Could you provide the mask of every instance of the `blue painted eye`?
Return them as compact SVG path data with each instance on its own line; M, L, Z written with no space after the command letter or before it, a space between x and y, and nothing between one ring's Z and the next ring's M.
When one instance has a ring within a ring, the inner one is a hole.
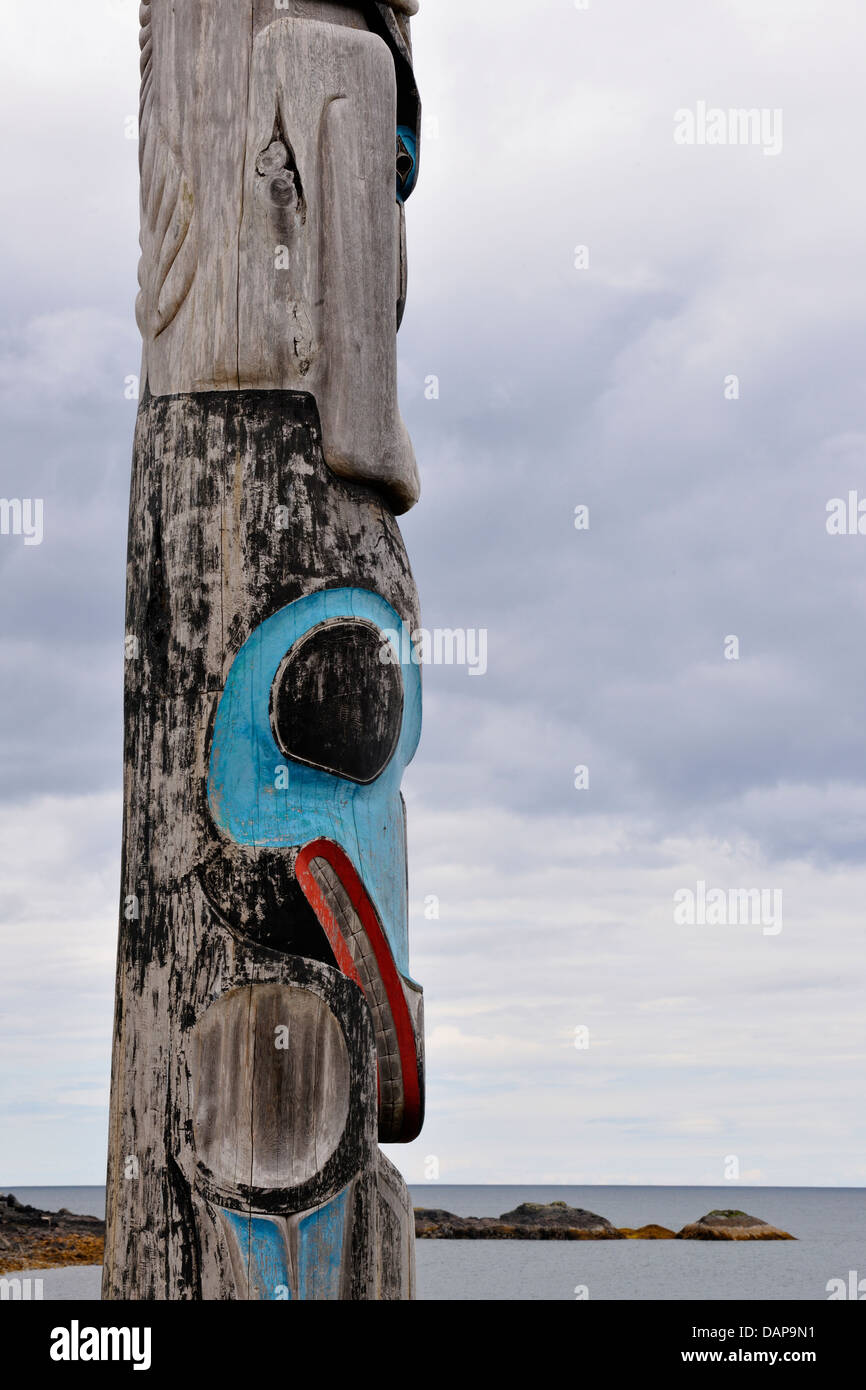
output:
M397 129L396 162L397 184L397 201L403 204L413 191L417 180L418 158L417 142L415 132L409 127L400 125Z

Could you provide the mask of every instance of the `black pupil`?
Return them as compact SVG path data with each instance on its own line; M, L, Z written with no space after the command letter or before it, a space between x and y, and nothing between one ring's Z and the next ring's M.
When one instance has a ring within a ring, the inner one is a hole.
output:
M403 709L403 685L399 664L384 664L380 657L387 641L377 629L360 621L343 620L323 624L298 641L278 673L272 693L272 724L277 742L285 757L363 784L375 780L390 762L399 739Z

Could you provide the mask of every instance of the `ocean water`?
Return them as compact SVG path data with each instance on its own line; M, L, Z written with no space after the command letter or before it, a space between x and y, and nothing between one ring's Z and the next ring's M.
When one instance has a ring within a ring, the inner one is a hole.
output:
M444 1208L460 1215L497 1216L524 1201L545 1202L560 1200L605 1216L616 1225L635 1227L653 1222L676 1230L715 1208L740 1208L796 1235L796 1242L716 1242L626 1241L577 1242L419 1241L417 1247L418 1295L421 1300L445 1301L593 1300L827 1300L829 1279L847 1279L853 1269L866 1280L866 1189L692 1187L450 1186L430 1184L411 1187L415 1206ZM51 1211L63 1206L80 1213L103 1215L104 1187L4 1188L0 1191L12 1190L20 1200ZM30 1272L29 1277L42 1279L44 1299L98 1299L101 1270L84 1267Z

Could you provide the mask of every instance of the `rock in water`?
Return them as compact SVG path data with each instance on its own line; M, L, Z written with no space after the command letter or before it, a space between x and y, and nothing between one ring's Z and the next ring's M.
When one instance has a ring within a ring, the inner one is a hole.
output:
M548 1204L522 1203L512 1211L502 1214L499 1219L500 1223L517 1228L551 1232L558 1231L580 1232L584 1238L619 1238L619 1233L607 1219L584 1209L571 1208L564 1202L559 1201ZM541 1235L532 1238L545 1238ZM557 1238L551 1235L547 1238Z
M722 1240L792 1240L797 1238L782 1230L739 1210L714 1210L693 1223L687 1225L675 1235L677 1239Z
M624 1239L622 1235L607 1219L586 1210L571 1208L564 1201L548 1204L525 1203L497 1218L460 1217L440 1209L415 1209L416 1234L417 1238L448 1239L576 1240L587 1239Z
M548 1204L524 1203L498 1217L462 1217L441 1209L415 1209L416 1237L431 1239L567 1240L612 1239L793 1240L793 1235L739 1210L713 1211L675 1234L672 1230L655 1224L644 1225L640 1228L616 1228L605 1218L584 1209L572 1208L562 1201Z

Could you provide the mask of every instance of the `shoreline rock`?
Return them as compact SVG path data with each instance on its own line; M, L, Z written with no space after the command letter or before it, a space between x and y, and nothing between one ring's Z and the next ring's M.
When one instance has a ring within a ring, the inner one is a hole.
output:
M25 1269L38 1269L102 1263L105 1225L100 1218L74 1214L65 1209L50 1213L21 1203L12 1194L0 1195L0 1277Z

